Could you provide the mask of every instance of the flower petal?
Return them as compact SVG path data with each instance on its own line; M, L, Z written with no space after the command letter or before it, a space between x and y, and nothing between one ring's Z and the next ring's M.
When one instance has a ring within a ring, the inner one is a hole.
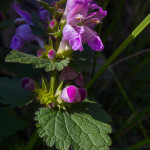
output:
M97 35L95 35L92 39L88 41L88 44L93 50L98 51L102 51L104 48L104 46L99 36Z
M13 49L19 50L22 49L25 43L24 39L23 39L16 35L14 35L11 42L10 48Z
M22 17L26 22L27 23L31 24L31 17L29 13L25 11L20 9L20 7L15 4L17 3L14 3L13 7L20 17Z
M86 43L91 39L93 38L96 33L96 32L91 29L90 28L86 26L82 26L83 29L84 27L84 32L81 33L82 43ZM75 25L75 29L78 33L79 31L79 26L78 29Z
M97 24L95 23L100 23L101 20L107 15L107 11L102 11L104 10L100 7L98 7L99 11L95 12L89 14L83 22L83 26L84 25L91 27L93 27Z
M70 11L67 16L67 23L71 25L76 25L80 23L86 16L88 11L88 3L80 3L82 4L78 3L76 4L75 5Z
M49 14L48 10L44 9L44 7L40 7L38 11L38 15L41 20L44 21L48 18L46 17L50 17L50 12Z
M24 25L20 25L17 29L16 27L16 35L17 35L27 41L35 41L37 37L36 36L32 34L32 29L31 31L30 25L26 24L22 24Z

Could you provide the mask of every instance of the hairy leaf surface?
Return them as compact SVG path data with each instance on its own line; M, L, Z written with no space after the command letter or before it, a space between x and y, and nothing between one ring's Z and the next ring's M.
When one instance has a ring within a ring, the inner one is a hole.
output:
M71 147L74 150L108 150L110 145L111 145L111 140L109 136L108 136L112 131L111 126L105 122L107 122L111 121L111 119L109 115L101 108L101 106L93 102L86 101L86 102L79 103L75 104L74 105L70 111L59 111L47 108L40 108L40 110L36 112L36 116L35 119L37 122L37 127L39 127L38 131L41 138L42 137L48 146L51 147L55 144L56 144L56 148L62 150L67 150Z
M69 61L67 60L63 60L59 62L50 62L49 60L41 58L28 54L23 53L16 50L12 50L10 53L10 54L7 55L6 60L8 62L17 62L25 64L33 64L35 68L41 68L45 67L45 71L47 72L49 71L53 71L54 69L58 69L56 70L60 71L65 67L68 65Z

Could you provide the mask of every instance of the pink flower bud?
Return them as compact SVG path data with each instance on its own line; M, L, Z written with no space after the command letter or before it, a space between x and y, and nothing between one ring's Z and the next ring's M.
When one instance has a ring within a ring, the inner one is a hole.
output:
M78 102L81 102L87 98L87 93L86 89L82 88L78 88L78 91L80 95L80 100L79 98Z
M69 86L63 89L61 96L61 97L65 102L70 103L75 103L79 100L81 99L80 96L79 91L78 93L78 88L72 85Z
M49 51L48 56L49 59L53 59L55 57L56 53L53 49Z
M52 20L49 25L50 25L50 28L53 28L56 24L56 20Z
M37 52L37 56L39 57L43 56L44 49L43 51L43 49L39 49Z
M27 90L32 91L36 89L34 81L30 78L26 77L22 79L21 84L23 88Z

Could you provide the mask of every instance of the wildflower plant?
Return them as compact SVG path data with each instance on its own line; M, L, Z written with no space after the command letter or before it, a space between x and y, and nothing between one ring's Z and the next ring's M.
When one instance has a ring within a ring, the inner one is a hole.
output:
M32 99L33 103L37 102L40 103L40 108L35 114L36 127L40 137L44 140L49 147L56 146L57 149L65 150L72 149L108 149L111 144L111 140L108 134L112 132L111 126L108 124L111 120L110 116L102 109L101 105L88 98L88 93L84 86L82 71L78 71L73 67L78 60L74 59L74 55L79 58L82 51L87 51L83 44L87 43L91 50L100 52L105 48L98 34L94 29L97 24L101 22L103 18L107 15L107 11L104 10L91 0L68 0L65 9L64 8L65 1L61 1L54 3L52 7L48 3L38 0L41 5L36 16L32 16L27 12L21 9L17 3L13 4L14 9L20 17L15 20L15 22L18 26L10 44L11 52L7 55L6 62L17 62L25 64L33 64L33 68L44 68L43 72L50 72L50 77L43 75L40 83L30 78L24 77L21 82L22 87L28 94L25 103ZM39 48L36 50L37 56L21 52L26 42L31 42L34 41L39 44ZM42 23L42 28L36 20L36 19Z
M41 5L35 13L31 13L23 10L19 3L13 3L13 9L18 14L18 18L14 22L16 28L11 40L10 47L11 51L6 57L6 62L10 62L15 63L16 76L22 78L21 80L16 78L14 74L6 72L8 77L11 74L12 79L0 77L0 102L2 106L0 110L1 121L0 134L0 140L12 134L18 130L24 129L27 125L27 121L24 121L13 114L6 112L11 111L11 107L22 107L30 104L32 108L31 113L33 112L34 116L35 124L33 133L26 143L13 144L15 147L10 149L19 149L30 150L36 147L43 140L48 147L62 150L67 150L71 149L80 150L91 150L95 149L106 150L110 149L111 143L110 133L112 133L112 129L110 125L111 119L110 115L106 113L100 104L95 101L100 101L103 103L106 99L96 100L98 88L91 88L105 70L109 67L108 73L111 73L124 98L132 111L135 117L131 116L127 122L114 134L113 141L119 139L120 135L124 135L125 131L137 117L139 126L143 133L146 142L150 141L146 139L148 136L136 114L138 114L138 110L135 110L128 96L111 68L114 64L110 65L117 57L150 23L150 13L147 16L110 57L107 61L104 57L104 64L94 75L96 68L96 59L99 54L103 56L101 51L105 51L104 46L109 33L113 28L117 19L113 20L101 41L101 27L103 20L107 15L106 6L109 1L104 1L103 8L98 5L95 0L55 0L55 2L50 4L37 0ZM112 114L123 108L125 103L119 101L119 107L114 102L115 98L111 98L112 101L107 102L108 110L112 109L117 106L112 112ZM110 91L114 93L115 89L104 91L102 98L105 94L109 95ZM0 12L0 21L5 19L4 14ZM117 13L118 14L123 6L124 1L122 1ZM10 68L15 64L4 64ZM133 144L129 149L136 148ZM17 66L23 66L19 70ZM2 21L1 28L4 26ZM38 137L42 138L39 142ZM39 75L33 76L34 73ZM143 114L148 111L149 107ZM8 27L9 22L6 22ZM119 127L117 121L117 127ZM5 108L3 109L3 104ZM135 144L140 145L140 143Z

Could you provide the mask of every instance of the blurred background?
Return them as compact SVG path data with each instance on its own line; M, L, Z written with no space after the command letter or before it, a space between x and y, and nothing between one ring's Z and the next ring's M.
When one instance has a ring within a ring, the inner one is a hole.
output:
M114 150L150 150L150 26L148 26L116 59L103 74L93 86L93 87L89 92L89 96L95 98L112 117L112 121L111 124L114 132L111 135L113 143L111 149ZM5 57L10 51L9 47L16 28L14 21L18 16L12 6L14 1L10 0L6 0L4 1L0 0L0 102L0 150L23 150L35 127L34 112L38 109L39 105L38 103L32 103L27 106L21 107L21 103L17 108L11 101L11 97L6 97L8 103L5 103L2 99L4 92L7 96L7 89L12 88L19 84L21 77L30 77L39 80L41 76L41 69L32 69L32 65L26 65L11 63L5 63ZM105 46L105 48L102 53L98 54L94 52L89 53L88 50L84 52L91 61L83 67L84 69L75 68L83 72L85 80L85 86L91 78L101 67L105 62L143 19L150 13L150 0L95 0L98 4L108 11L108 15L103 19L102 23L96 26L96 30L99 34ZM17 0L23 10L25 10L30 13L37 13L38 9L40 6L36 0ZM37 52L38 46L36 43L27 43L21 51L34 54ZM33 150L48 150L48 149L41 139L39 139L35 142ZM3 77L7 78L5 84L1 82ZM13 83L8 82L11 79L16 79ZM52 3L52 0L44 0L45 2Z

